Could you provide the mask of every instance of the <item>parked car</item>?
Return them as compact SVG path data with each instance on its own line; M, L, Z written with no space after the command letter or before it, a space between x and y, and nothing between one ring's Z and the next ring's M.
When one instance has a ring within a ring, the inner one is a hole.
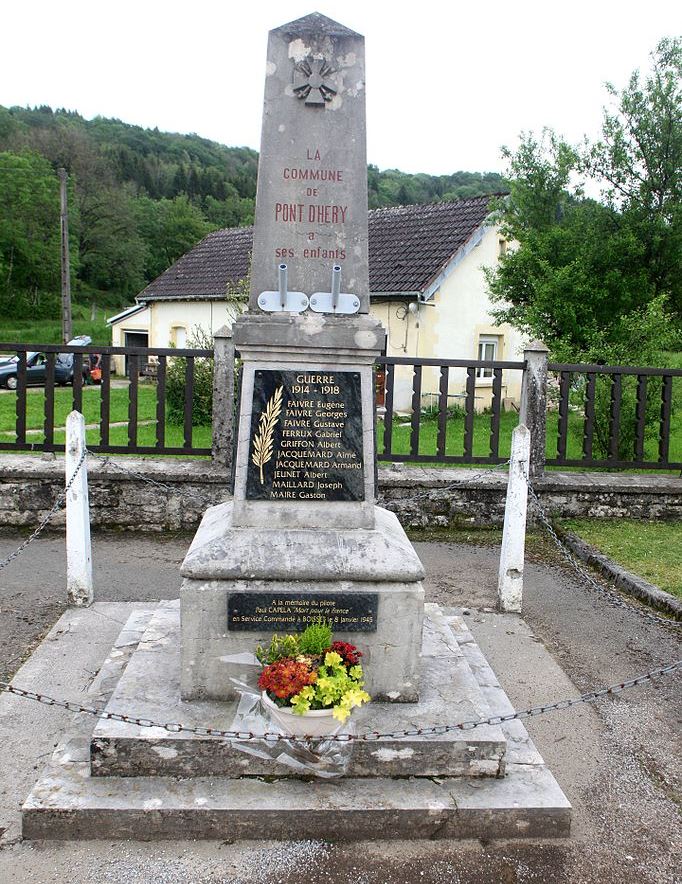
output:
M47 355L42 352L26 352L26 379L27 385L44 385L46 378ZM73 353L58 353L55 362L55 383L62 386L73 382ZM18 355L0 360L0 386L13 390L17 389ZM91 338L87 336L79 336L68 342L68 346L88 346L91 342ZM88 380L90 372L89 359L84 359L82 370L84 383Z

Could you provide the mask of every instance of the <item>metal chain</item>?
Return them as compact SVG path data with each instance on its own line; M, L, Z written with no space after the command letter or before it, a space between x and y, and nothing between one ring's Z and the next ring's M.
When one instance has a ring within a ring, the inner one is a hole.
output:
M479 479L488 477L492 472L509 466L512 461L508 460L487 468L479 473L469 474L444 486L436 486L425 491L410 495L410 500L417 500L428 497L435 491L442 492L450 491L465 484L470 483ZM390 498L388 498L386 502L390 502Z
M21 554L33 541L37 539L56 513L60 510L66 498L66 496L77 476L87 456L88 452L87 448L84 448L73 473L63 490L59 494L50 510L29 537L15 550L8 556L4 560L0 561L0 570L4 569L7 565Z
M616 589L600 584L578 560L570 550L562 541L553 525L528 477L526 476L529 494L538 515L539 520L544 527L562 556L565 560L590 588L596 591L604 597L608 604L635 613L646 620L675 629L682 627L682 622L672 620L652 613L623 599Z
M178 489L137 472L114 461L108 456L93 452L88 450L88 454L94 458L102 461L105 466L110 466L134 477L146 483L156 487L168 493L172 492L177 493Z
M486 725L498 725L506 722L534 717L552 711L570 708L577 705L594 702L603 697L617 694L627 689L673 673L682 667L682 659L619 683L570 698L505 714L453 724L446 724L414 728L382 733L374 731L357 734L332 734L319 737L306 736L296 739L286 734L275 732L255 733L251 731L227 730L211 727L186 725L178 722L158 722L151 719L112 712L100 707L90 707L74 702L61 700L39 693L22 689L1 681L0 686L5 692L47 705L66 709L73 712L95 716L100 719L117 721L145 728L158 728L171 733L185 733L240 741L263 740L270 742L286 741L327 742L366 742L389 738L394 739L415 736L436 736L460 730L467 731Z

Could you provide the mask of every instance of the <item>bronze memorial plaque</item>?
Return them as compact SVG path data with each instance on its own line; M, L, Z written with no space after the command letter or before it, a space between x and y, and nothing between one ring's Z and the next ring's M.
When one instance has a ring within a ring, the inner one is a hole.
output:
M363 444L360 372L304 369L295 371L257 370L255 374L246 496L249 500L352 501L364 500Z
M233 593L228 596L228 630L280 632L290 633L301 631L311 622L322 619L330 623L334 632L376 632L377 626L378 593L303 593L247 592L243 593Z

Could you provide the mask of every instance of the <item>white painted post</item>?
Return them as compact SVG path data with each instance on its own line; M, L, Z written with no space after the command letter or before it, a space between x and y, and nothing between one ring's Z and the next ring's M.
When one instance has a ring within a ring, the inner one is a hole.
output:
M520 613L522 609L524 560L528 489L527 480L530 456L530 432L524 424L520 424L513 430L503 534L498 577L498 606L501 611L506 612Z
M93 586L87 471L86 462L84 460L66 496L67 593L69 605L88 607L94 601ZM77 411L72 411L67 417L66 434L65 481L68 483L78 466L86 446L84 416Z

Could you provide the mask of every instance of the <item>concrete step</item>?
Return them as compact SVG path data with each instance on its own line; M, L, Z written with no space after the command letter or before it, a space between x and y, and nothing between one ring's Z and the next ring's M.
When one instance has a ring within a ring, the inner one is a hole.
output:
M510 764L504 779L441 779L348 779L308 782L290 779L267 782L258 779L198 778L182 781L164 777L124 778L90 777L88 762L53 765L42 777L23 806L23 837L30 839L138 839L319 839L335 841L410 838L551 838L570 834L570 805L546 767Z
M498 730L506 750L504 776L483 776L474 764L468 776L394 776L383 772L404 768L416 755L424 771L444 749L437 741L409 739L398 749L381 743L367 743L368 751L387 752L386 758L362 754L361 743L354 745L355 770L374 770L374 775L305 780L275 775L273 762L238 754L251 776L197 775L196 771L208 768L195 744L188 755L196 775L180 779L168 775L180 746L179 735L139 727L125 737L108 729L114 724L80 714L55 750L53 758L22 807L22 834L26 839L294 839L355 840L413 838L549 838L565 836L570 832L571 806L519 721L504 723ZM96 700L107 695L116 681L112 703L149 701L172 672L155 668L145 684L134 669L149 654L165 664L179 656L171 626L178 613L170 603L161 603L149 621L147 611L130 619L93 686ZM497 715L509 711L510 704L461 617L448 615L431 605L423 645L427 668L437 672L436 663L474 677L479 690L475 708ZM444 680L444 693L434 695L432 714L440 721L455 714L451 700L458 686ZM214 725L229 727L235 711L209 703ZM128 776L110 775L119 768L126 769L121 740L130 738L136 765L127 768ZM116 750L108 760L101 751L91 771L91 754L96 743L104 738ZM214 740L206 757L212 762L232 750L224 741ZM457 752L470 744L479 729L465 733L467 740L447 747L452 769ZM166 775L130 776L130 772L157 768L143 758L142 746ZM146 716L154 707L133 705L120 710ZM188 709L198 704L184 703L176 719L186 721ZM254 764L261 764L268 777L254 775ZM125 691L121 670L129 658L123 677L130 679ZM235 771L236 753L225 769ZM385 704L403 712L407 704Z
M311 771L272 761L288 749L285 743L275 750L261 742L232 742L183 732L176 733L103 719L96 724L91 741L91 760L93 776L169 776L190 777L213 776L303 776ZM180 701L180 624L178 602L161 603L106 706L108 712L133 714L158 722L181 722L190 726L261 732L274 728L260 717L237 715L237 702ZM437 605L427 606L422 654L421 700L417 703L395 703L373 702L355 712L353 718L357 732L392 732L483 718L492 712L450 627ZM345 775L352 777L405 776L500 776L504 773L506 738L500 726L483 726L471 731L456 731L440 735L385 738L376 742L357 742L353 747L338 745L327 767L324 757L317 768L324 770L346 762ZM248 751L254 748L267 756L261 758Z

